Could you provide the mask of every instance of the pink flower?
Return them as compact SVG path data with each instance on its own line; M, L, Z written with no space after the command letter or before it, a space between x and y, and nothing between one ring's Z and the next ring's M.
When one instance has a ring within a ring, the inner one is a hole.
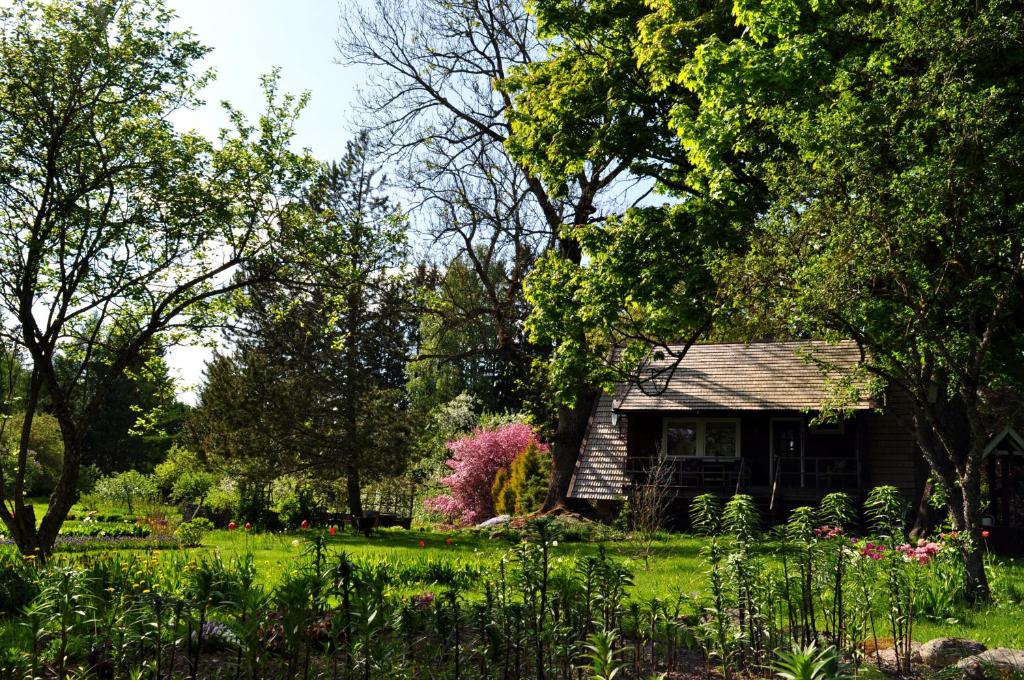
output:
M237 528L237 524L233 521L228 522L228 529L230 530L234 530Z
M308 520L305 519L301 521L300 526L302 529L306 529L310 526Z
M419 548L425 548L426 546L425 540L421 539L418 543Z
M981 535L984 538L988 538L990 535L990 531L988 530L982 530Z
M493 429L479 428L469 435L446 444L451 455L446 465L454 472L439 481L449 489L449 494L427 499L424 503L427 508L444 515L452 521L464 524L474 524L494 516L494 501L491 491L495 476L500 469L507 468L517 456L531 444L536 445L544 453L548 448L540 443L532 429L527 425L520 423L512 423Z
M244 526L244 528L247 532L248 531L252 529L252 525L251 522L246 522Z
M332 536L336 535L337 531L337 529L334 525L329 528L329 534Z
M447 537L445 543L446 541L446 545L451 546L453 543L452 539L449 537Z

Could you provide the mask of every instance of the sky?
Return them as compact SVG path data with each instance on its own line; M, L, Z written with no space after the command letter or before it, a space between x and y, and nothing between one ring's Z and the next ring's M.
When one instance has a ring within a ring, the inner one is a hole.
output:
M310 148L316 157L327 160L340 157L354 127L353 105L364 76L358 69L335 64L337 52L335 45L340 11L337 0L168 0L168 5L179 15L175 27L191 29L205 45L214 49L198 67L215 69L217 76L204 92L205 106L197 110L178 112L173 119L177 126L213 137L228 122L219 102L227 100L254 119L264 108L258 79L276 67L281 68L280 87L283 92L310 92L311 98L297 125L296 146ZM203 366L211 351L204 347L174 347L169 354L169 363L179 382L180 398L191 403L196 399L195 389L201 381Z

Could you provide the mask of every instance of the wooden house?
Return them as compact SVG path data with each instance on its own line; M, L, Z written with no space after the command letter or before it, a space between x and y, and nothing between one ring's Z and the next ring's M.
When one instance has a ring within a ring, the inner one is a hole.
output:
M771 343L694 345L678 363L670 354L650 361L636 381L619 387L614 394L602 394L593 411L569 491L569 497L588 500L600 510L627 496L633 485L644 482L652 465L663 455L673 497L685 504L699 493L749 493L776 518L783 518L791 507L815 503L830 491L845 491L859 497L875 485L890 484L899 487L908 499L915 500L928 476L911 430L897 418L898 405L864 399L849 405L849 414L839 422L815 424L812 419L832 394L835 382L847 378L861 356L854 342L831 344L815 341Z

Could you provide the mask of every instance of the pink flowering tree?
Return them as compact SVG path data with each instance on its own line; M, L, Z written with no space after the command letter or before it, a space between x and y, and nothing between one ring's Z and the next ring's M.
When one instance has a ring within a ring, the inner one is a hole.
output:
M547 450L529 426L521 423L510 423L493 429L479 428L468 436L446 443L451 455L446 464L454 471L439 481L450 490L448 494L426 499L425 504L428 509L441 513L453 521L465 524L474 524L494 516L494 501L491 491L495 476L500 469L507 468L518 455L532 443L536 443L542 452Z

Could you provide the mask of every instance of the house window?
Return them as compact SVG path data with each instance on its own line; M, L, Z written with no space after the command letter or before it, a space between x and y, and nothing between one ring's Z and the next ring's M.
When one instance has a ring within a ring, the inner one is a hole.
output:
M735 419L665 419L662 445L662 449L667 457L707 457L711 458L730 457L740 457L740 445L739 421Z

